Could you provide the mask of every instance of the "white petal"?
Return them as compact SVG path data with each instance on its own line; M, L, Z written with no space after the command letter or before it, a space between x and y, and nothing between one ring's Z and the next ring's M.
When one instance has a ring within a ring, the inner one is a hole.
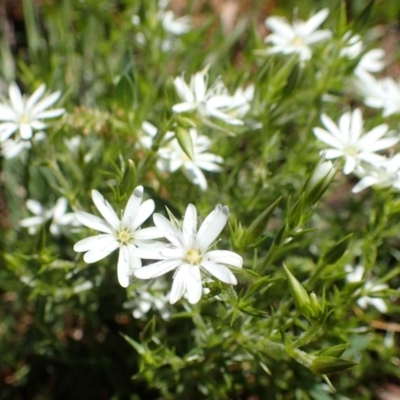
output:
M141 268L141 261L135 254L135 247L132 245L125 246L121 246L120 249L118 260L117 272L118 280L119 284L123 287L128 287L130 280L130 276L135 268L136 269Z
M0 138L0 142L4 142L5 141L18 129L18 125L17 125L14 123L5 123L1 124Z
M169 247L164 244L157 244L155 245L141 246L136 249L137 256L143 259L157 260L170 259L174 258L175 259L180 260L184 257L185 253L184 253L183 249L179 248L178 249Z
M33 216L35 217L31 217L21 220L18 224L22 227L27 227L38 226L44 224L47 218L46 218L43 216Z
M79 222L83 225L95 230L106 233L110 234L114 233L112 228L107 222L100 218L91 214L84 212L80 211L76 211L76 216Z
M188 270L185 274L186 280L186 289L188 300L191 304L195 304L201 299L202 293L202 283L200 271L199 267L195 265L193 266L186 265L181 267L179 271L184 268ZM171 295L172 297L172 290ZM174 280L175 283L175 277Z
M81 240L77 242L74 246L74 251L79 252L85 252L99 247L104 243L108 243L111 239L115 240L114 237L108 234L101 234L99 235L91 236Z
M199 72L192 77L191 84L195 99L196 102L200 102L204 100L206 93L207 88L206 87L206 77L203 73Z
M36 118L40 119L44 119L57 117L65 113L65 109L61 108L58 109L55 109L41 112L37 114L36 113Z
M194 103L194 95L182 77L176 77L174 80L174 85L178 95L184 102L193 103Z
M205 177L203 173L195 163L191 162L187 162L183 165L182 170L183 172L188 179L188 180L194 184L199 186L203 191L207 190L207 182Z
M53 217L54 219L58 219L63 215L64 215L67 209L68 205L68 201L66 198L62 197L58 199L53 209Z
M278 35L283 37L288 40L292 40L295 36L295 34L292 27L284 18L278 17L270 17L265 20L265 24L268 29L274 32Z
M31 199L28 199L26 203L26 205L29 211L36 215L42 214L44 211L43 207L42 206L39 202Z
M314 32L307 37L305 38L305 42L309 45L323 41L328 39L332 36L332 32L331 32L327 30L321 30Z
M22 113L22 112L24 108L24 101L20 90L17 85L14 82L10 84L9 91L9 95L12 107L18 114Z
M389 128L387 124L381 124L365 134L359 141L360 147L366 147L364 146L372 145L375 141L379 139L387 133Z
M134 189L134 190L129 199L125 209L123 213L122 221L122 225L131 227L133 226L133 222L136 216L143 198L143 186L139 186Z
M171 243L178 247L183 247L184 245L183 239L182 232L173 226L170 221L160 214L153 214L153 221L156 226Z
M109 203L98 191L94 190L92 190L92 198L94 203L99 211L103 217L114 229L118 229L120 225L120 222L117 215Z
M343 169L343 173L346 175L354 171L354 170L356 166L356 158L354 157L346 156L345 159L345 164Z
M377 183L378 183L376 178L371 176L367 176L362 179L353 187L352 192L354 193L358 193L370 186L374 185Z
M107 236L99 235L100 237L97 241L97 245L86 253L85 253L83 258L85 262L89 263L93 263L98 261L102 259L110 254L115 250L120 247L119 242L111 235Z
M308 35L316 30L326 19L329 13L329 9L328 8L324 8L316 14L314 15L307 21L306 22L303 27L303 32L307 35Z
M163 233L156 227L150 227L148 228L144 228L136 231L134 235L135 236L135 240L140 240L138 241L145 240L149 240L163 237Z
M361 112L362 111L358 108L353 111L351 118L350 124L350 128L349 137L350 142L354 142L358 140L360 137L363 131L363 120Z
M197 239L200 251L205 252L214 241L221 232L225 226L227 222L229 214L229 210L227 206L222 207L221 205L217 205L215 209L209 214L203 222L198 232Z
M322 128L316 127L314 128L313 129L314 135L321 141L337 149L341 149L343 148L343 144L332 135Z
M206 253L203 257L205 259L209 258L216 263L229 265L238 268L242 268L243 262L243 258L239 255L231 251L223 250L214 250Z
M141 204L133 222L132 228L135 230L139 228L143 223L144 221L148 219L153 212L155 207L155 204L153 200L149 199L143 203Z
M174 269L178 267L181 261L179 260L163 260L143 267L135 270L133 272L136 277L140 279L151 279L165 274Z
M43 84L39 86L29 98L27 101L26 106L27 110L30 110L38 100L44 93L47 85Z
M348 143L350 139L350 130L351 114L350 112L346 112L340 117L339 122L339 128L344 142Z
M207 270L210 274L218 279L223 282L229 284L236 285L237 283L236 277L233 274L229 269L229 268L224 265L215 263L211 260L209 261L203 259L201 266Z
M32 110L32 114L38 114L53 104L57 101L61 94L60 92L56 92L46 97L34 106Z
M172 107L172 111L176 113L182 113L190 111L192 111L198 107L195 104L186 102L184 103L179 103L175 105Z
M193 246L197 231L197 210L193 204L189 204L186 210L183 222L183 238L185 242L186 247L193 247Z
M23 140L29 140L31 139L33 134L31 126L28 124L21 124L19 128L20 135Z

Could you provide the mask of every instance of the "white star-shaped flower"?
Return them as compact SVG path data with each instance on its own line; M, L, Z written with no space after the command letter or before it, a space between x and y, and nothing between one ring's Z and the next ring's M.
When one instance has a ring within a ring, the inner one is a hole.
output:
M377 80L370 74L365 72L358 76L358 81L356 82L356 86L359 91L364 97L364 103L368 106L374 108L379 108L383 109L383 116L386 117L395 114L400 113L400 81L397 81L389 77Z
M154 201L150 199L142 203L143 195L143 186L137 186L130 197L120 220L111 206L98 191L92 190L92 198L95 205L104 219L98 217L81 211L75 212L78 219L83 225L103 233L98 235L89 237L79 241L75 244L74 249L77 252L86 252L83 258L86 263L93 263L99 261L110 254L117 249L119 249L119 254L117 270L118 280L122 287L127 287L133 269L140 268L142 264L140 259L136 254L137 246L148 245L154 242L152 240L161 236L160 231L154 227L139 229L143 222L147 220L154 210Z
M147 249L143 248L138 249L140 257L159 261L134 271L135 276L140 279L149 279L157 277L175 269L174 279L170 296L170 304L176 303L186 292L189 303L196 304L200 299L203 292L201 270L209 276L214 277L225 283L233 285L237 284L236 278L228 267L242 268L243 258L234 252L223 250L209 250L227 222L229 213L228 207L219 205L208 215L197 232L197 212L194 205L189 204L186 210L182 227L172 216L170 221L160 214L153 214L153 221L170 243L167 247Z
M44 225L47 221L51 221L50 228L50 233L55 236L59 236L61 233L65 232L67 228L79 226L75 213L67 213L68 203L67 198L62 197L57 200L53 208L48 209L44 208L39 202L31 199L27 199L26 205L28 209L34 216L23 219L19 223L20 226L27 228L30 234L35 234L38 227Z
M193 145L193 150L194 160L190 159L182 149L177 139L175 138L170 141L165 148L163 147L158 150L158 154L159 158L157 162L157 167L162 171L170 172L172 173L180 169L188 179L192 183L199 186L203 191L207 190L207 181L202 171L203 170L214 172L220 172L223 158L214 154L206 152L209 149L211 142L209 138L202 135L198 136L196 129L192 128L189 131Z
M57 117L64 113L64 109L60 109L46 110L57 101L60 96L60 92L56 92L39 100L44 94L46 86L43 84L28 98L24 97L15 83L11 83L9 90L9 103L0 103L0 142L3 142L11 137L14 133L18 132L17 140L31 140L34 130L41 130L47 127L42 120Z
M308 21L297 20L290 24L285 18L279 17L270 17L265 20L266 27L272 32L265 39L266 44L270 43L274 46L267 49L267 53L280 53L287 54L298 53L301 61L308 61L312 56L312 51L310 46L327 39L332 36L332 32L328 30L316 30L325 20L330 11L326 8L313 15Z
M360 58L354 71L356 76L362 78L364 74L375 73L382 71L385 66L385 60L384 62L385 53L383 49L372 49L364 53L361 58ZM361 38L358 34L352 36L351 32L346 32L342 39L348 44L340 50L340 56L353 60L357 58L361 55L364 50L364 46L363 42Z
M400 191L400 153L399 153L390 158L384 158L381 163L374 165L359 166L355 172L361 179L352 189L352 193L357 193L371 186L375 186L379 188L393 188Z
M213 117L231 125L243 125L243 121L233 117L230 113L234 104L236 108L240 108L249 102L245 96L234 98L230 96L227 89L220 79L217 79L212 86L208 89L208 75L206 70L197 73L191 77L189 85L185 82L183 76L176 77L174 83L176 91L182 102L174 105L172 108L173 112L178 113L192 112L196 111L203 118ZM237 102L241 100L240 104Z
M356 291L355 294L358 296L357 303L361 308L366 309L370 305L374 306L377 310L383 313L387 312L387 306L384 300L378 297L373 297L373 293L381 292L389 287L385 284L379 284L373 281L366 281L363 287ZM354 268L350 265L346 265L345 269L347 273L346 280L351 283L354 282L362 282L365 269L363 266L359 265Z
M331 147L320 152L327 159L333 159L343 157L345 161L343 172L346 174L352 173L360 161L371 164L378 164L383 160L383 156L376 154L376 152L389 148L396 144L399 139L395 138L382 138L388 131L388 126L384 124L379 125L368 132L364 133L362 114L360 108L353 111L344 113L341 117L337 126L326 114L321 114L321 121L327 130L317 127L312 130L318 139Z

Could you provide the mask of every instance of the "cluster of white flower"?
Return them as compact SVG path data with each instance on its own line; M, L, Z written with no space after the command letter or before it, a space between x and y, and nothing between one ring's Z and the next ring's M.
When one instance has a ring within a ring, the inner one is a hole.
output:
M176 113L196 112L201 119L206 120L210 117L218 119L230 125L243 125L242 117L246 114L250 107L250 103L254 94L254 87L252 86L244 90L240 88L231 96L220 78L219 78L208 88L208 67L201 71L191 77L189 85L182 76L176 77L174 83L177 93L182 102L174 105L171 110Z
M41 120L45 119L57 117L64 113L64 109L60 109L46 110L58 100L60 96L60 92L56 92L39 100L43 95L46 88L44 84L39 87L29 98L25 98L18 87L15 83L11 83L9 90L9 100L0 104L0 142L2 155L6 158L12 158L16 156L25 148L31 147L31 140L41 141L46 135L41 131L46 128L46 124ZM40 131L35 133L33 131Z
M210 139L203 135L198 135L196 128L190 128L189 131L193 146L193 159L189 158L180 145L173 132L167 132L163 141L163 146L158 149L158 159L156 165L161 172L167 172L172 173L180 169L191 183L199 186L203 190L207 190L208 184L202 170L213 172L220 172L223 158L217 155L207 152L211 145ZM153 140L159 130L147 121L142 124L142 130L148 135L141 138L142 145L146 148L150 148Z
M326 129L323 129L318 127L314 128L314 135L321 141L331 147L320 152L328 159L333 159L343 157L345 161L343 171L345 175L355 171L358 174L362 174L369 168L378 167L388 160L381 155L377 154L378 151L387 149L395 145L399 140L399 138L393 137L383 137L388 134L389 129L386 124L381 124L370 131L364 134L363 120L360 108L353 111L344 113L340 118L337 126L326 114L322 114L321 120ZM369 167L364 167L365 163Z
M156 13L156 19L163 29L165 37L159 38L152 38L153 43L159 44L162 51L164 52L168 52L175 49L179 44L178 37L190 31L191 27L190 19L188 16L176 17L173 11L167 9L169 1L160 0L158 5L158 9ZM136 34L136 40L139 44L144 45L148 42L144 33L141 31ZM140 26L142 22L140 16L136 14L132 16L131 21L135 26Z
M49 221L51 221L49 229L52 235L57 236L70 231L74 227L80 226L75 214L74 212L67 213L68 203L67 199L61 196L57 201L53 207L49 209L44 208L37 200L27 199L26 206L28 209L34 216L23 219L20 222L20 226L28 229L29 234L36 234L38 227L41 227Z
M160 214L153 214L153 220L156 227L140 228L143 222L147 220L154 210L154 202L150 199L142 203L143 197L143 187L139 186L133 191L123 212L121 221L111 206L98 191L92 190L93 201L103 218L83 212L76 213L78 219L83 225L103 233L86 238L75 244L74 250L78 252L85 252L84 259L88 264L101 260L119 248L117 272L119 282L122 287L128 287L132 274L140 279L149 279L158 277L172 270L176 270L170 296L170 302L175 303L186 293L190 303L195 304L200 300L202 293L202 282L201 271L228 284L237 284L236 279L228 267L242 268L243 258L232 251L218 250L210 250L218 236L227 223L229 213L227 207L218 206L207 216L197 232L197 212L194 205L189 204L186 211L182 225L170 214L170 221ZM161 260L142 267L142 259ZM166 238L170 244L154 240L162 237Z

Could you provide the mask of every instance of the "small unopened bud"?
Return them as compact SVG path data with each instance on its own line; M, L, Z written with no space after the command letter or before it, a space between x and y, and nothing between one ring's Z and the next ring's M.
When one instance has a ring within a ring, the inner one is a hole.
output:
M309 178L305 184L304 191L306 194L308 204L314 204L320 199L327 189L333 180L336 173L336 169L333 165L331 161L326 161L322 162L320 161L317 165Z
M287 278L290 290L297 310L306 318L310 318L310 298L308 294L304 288L301 284L291 273L285 265L283 265Z
M315 358L310 367L309 366L310 370L316 374L321 375L333 373L341 371L352 367L356 364L347 360L340 359L340 358L325 356L321 356Z

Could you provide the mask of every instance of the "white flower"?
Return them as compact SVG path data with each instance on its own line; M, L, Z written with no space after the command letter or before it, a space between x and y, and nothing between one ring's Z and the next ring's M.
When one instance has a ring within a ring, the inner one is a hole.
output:
M357 303L361 308L366 309L370 305L374 306L377 310L384 314L387 310L387 306L384 300L380 298L374 297L369 297L375 293L382 291L389 287L385 284L378 284L372 281L367 281L362 288L356 291L356 295L361 296L357 299ZM345 269L347 273L346 278L348 282L358 282L362 281L365 270L363 266L359 265L354 268L350 265L346 265Z
M197 111L200 116L205 118L212 117L219 119L228 124L237 125L242 125L243 121L235 118L228 112L232 110L233 98L229 94L226 88L220 79L217 79L211 87L207 89L208 83L208 73L204 70L192 75L189 86L182 77L175 77L174 84L178 95L183 102L176 104L172 107L173 112L178 113ZM241 99L245 105L248 101L243 95ZM235 107L238 108L244 104L238 104L237 97Z
M177 139L173 138L166 147L163 147L158 150L158 154L159 158L157 162L157 167L162 171L170 172L172 173L180 169L188 179L192 183L199 186L204 192L207 188L207 182L202 170L214 172L220 172L221 168L219 164L222 164L223 158L214 154L206 152L211 144L210 139L203 135L198 136L196 129L192 128L189 131L193 145L193 153L195 159L191 160L182 149Z
M50 233L55 236L59 236L61 233L65 232L67 228L79 226L79 222L77 221L75 213L66 213L68 206L68 202L66 198L60 197L51 209L46 209L37 201L30 199L27 200L26 205L28 209L35 216L24 219L19 222L20 226L28 228L28 232L31 234L35 234L38 227L44 225L46 222L51 220L50 228Z
M34 130L43 130L47 125L41 120L45 119L57 117L64 113L64 109L45 110L57 101L60 96L60 92L56 92L39 100L43 96L46 87L43 83L29 98L25 98L21 93L18 87L15 83L11 83L9 90L9 96L10 100L9 104L5 103L0 103L0 142L3 142L9 138L18 131L18 139L29 140L32 138Z
M133 310L132 313L133 317L137 319L145 319L146 314L152 309L158 311L164 320L168 320L171 314L168 304L169 291L167 293L167 284L166 279L160 278L145 283L134 291L134 298L131 299L124 303L124 308L128 308Z
M140 227L145 220L147 220L154 210L154 201L149 199L142 203L143 195L143 186L137 186L130 197L120 220L111 206L98 191L92 190L92 198L95 205L104 219L98 217L84 212L75 212L78 219L83 225L103 233L98 235L89 237L82 240L75 244L74 249L77 252L86 252L83 258L86 263L93 263L99 261L119 248L119 254L117 272L119 284L123 287L129 286L129 278L133 269L141 267L141 260L136 254L137 246L151 244L153 239L160 237L160 232L155 227L140 229Z
M356 171L356 174L362 178L353 188L351 192L357 193L371 186L375 186L379 188L387 188L391 187L397 190L400 190L400 153L399 153L388 159L384 158L381 163L374 165L359 166Z
M331 30L316 30L325 20L330 11L326 8L312 16L308 21L295 20L291 26L285 18L277 17L270 17L265 20L266 27L273 32L267 36L265 40L266 43L270 43L274 46L267 49L267 53L280 53L287 54L298 53L301 61L306 61L312 58L312 53L310 45L326 40L332 36Z
M165 31L169 33L177 36L181 35L190 31L190 19L188 16L184 16L176 18L174 13L170 10L166 11L161 11L158 13L158 17L160 20Z
M376 164L381 162L383 158L374 152L389 148L398 142L397 138L382 138L388 131L388 126L384 124L379 125L368 132L364 134L362 115L360 109L356 109L352 112L346 112L341 116L337 125L325 114L321 114L321 121L327 130L317 127L313 129L315 136L320 140L331 147L320 152L324 155L326 159L333 159L341 157L345 158L344 174L349 174L355 169L359 161L363 161L372 164Z
M376 73L382 71L385 66L385 60L384 62L385 53L383 49L373 49L366 52L360 59L354 71L356 76L361 77L366 73ZM351 36L351 32L347 32L343 37L344 40L347 40L347 46L340 50L340 57L346 57L352 60L358 58L362 54L364 46L361 38L358 34Z
M400 81L396 81L389 77L377 80L371 75L367 73L364 73L358 76L358 81L356 82L356 86L359 91L364 97L364 103L370 107L383 109L383 116L386 117L400 112Z
M229 213L228 207L219 205L208 215L197 232L197 212L194 205L188 204L182 226L171 216L172 223L160 214L154 214L153 219L155 224L169 241L171 243L166 247L148 249L142 248L138 250L141 257L147 259L162 260L134 271L135 276L140 279L150 279L163 275L172 270L176 269L170 296L170 303L172 304L179 300L186 291L188 300L192 304L198 303L202 295L202 282L201 271L225 283L233 285L237 283L236 278L227 266L242 268L243 258L234 252L223 250L209 250L227 222Z
M6 159L11 159L19 155L23 150L32 148L32 143L37 143L42 141L46 138L46 134L43 132L38 132L33 134L32 140L19 140L9 139L5 140L2 144L1 153Z

